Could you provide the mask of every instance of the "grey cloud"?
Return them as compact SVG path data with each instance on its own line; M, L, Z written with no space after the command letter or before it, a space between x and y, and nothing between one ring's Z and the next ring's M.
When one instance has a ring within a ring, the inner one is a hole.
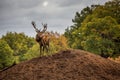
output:
M48 30L52 30L57 31L63 33L65 28L72 24L72 18L74 18L76 11L79 11L83 9L84 7L89 6L96 3L97 4L102 4L109 0L49 0L48 3L49 3L47 7L43 7L42 4L45 0L0 0L0 36L8 31L10 31L23 32L30 36L35 36L32 34L36 34L34 32L34 30L31 24L31 21L36 21L37 25L41 28L42 24L41 26L42 21L44 23L48 23ZM31 32L31 33L28 32L32 31Z
M7 8L5 9L10 8L30 8L36 6L44 1L45 0L34 0L36 1L32 0L1 0L0 3L0 8Z
M90 6L92 4L102 4L107 1L110 1L108 0L52 0L61 7L68 7L78 5L84 5L87 6L85 5Z

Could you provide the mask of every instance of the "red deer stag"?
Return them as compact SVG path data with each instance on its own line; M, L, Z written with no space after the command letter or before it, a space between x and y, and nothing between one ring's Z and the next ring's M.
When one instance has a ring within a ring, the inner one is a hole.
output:
M48 53L49 49L49 43L50 39L48 35L50 35L46 32L47 28L47 24L42 24L43 26L43 30L41 32L41 28L39 31L36 27L36 25L34 21L32 21L32 24L37 33L36 36L36 40L39 44L40 48L40 57L42 55L42 51L44 54L45 48Z

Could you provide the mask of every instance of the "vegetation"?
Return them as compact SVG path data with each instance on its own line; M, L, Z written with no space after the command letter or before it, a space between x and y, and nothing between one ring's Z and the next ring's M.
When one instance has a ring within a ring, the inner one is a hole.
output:
M22 61L28 60L33 58L35 57L39 57L40 55L39 45L35 40L34 38L26 36L24 33L9 32L6 35L2 36L1 40L0 38L0 69L2 69L6 67L10 66L16 63L16 64ZM65 49L67 49L67 43L66 45L67 41L66 38L62 35L61 35L56 32L57 33L51 32L50 33L50 37L51 37L49 53L45 52L41 55L44 56L50 55L57 52L58 51Z
M5 67L11 66L13 64L14 60L13 51L9 46L6 41L2 40L0 40L0 69L4 68Z
M91 7L87 7L83 9L80 13L78 12L76 12L75 18L72 20L74 24L66 29L65 33L63 34L67 37L69 46L72 48L82 49L87 51L92 52L96 54L98 54L104 57L108 57L109 56L114 57L120 55L120 22L120 1L118 0L111 0L113 1L106 2L105 5L91 5Z

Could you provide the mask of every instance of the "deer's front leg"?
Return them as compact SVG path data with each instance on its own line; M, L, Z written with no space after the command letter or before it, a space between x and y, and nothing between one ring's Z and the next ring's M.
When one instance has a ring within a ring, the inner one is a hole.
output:
M42 56L42 46L40 44L40 56Z

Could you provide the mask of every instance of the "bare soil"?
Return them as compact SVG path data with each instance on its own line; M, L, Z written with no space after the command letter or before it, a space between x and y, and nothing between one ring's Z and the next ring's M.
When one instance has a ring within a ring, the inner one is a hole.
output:
M65 50L67 51L62 51L58 53L51 56L45 57L46 56L42 57L35 58L31 60L20 63L4 71L0 72L0 80L120 80L120 64L118 63L116 63L108 59L100 57L100 56L84 51L80 50Z

